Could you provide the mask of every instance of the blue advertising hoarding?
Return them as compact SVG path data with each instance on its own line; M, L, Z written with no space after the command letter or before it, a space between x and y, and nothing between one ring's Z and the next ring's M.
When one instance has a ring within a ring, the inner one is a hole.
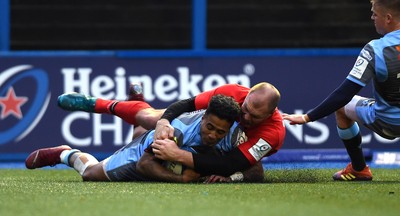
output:
M23 160L32 151L39 148L67 144L74 148L91 153L100 158L104 158L130 141L133 133L132 126L113 116L60 110L57 105L57 98L61 93L73 91L108 99L125 100L129 82L143 82L145 100L155 108L164 108L174 101L187 98L225 83L238 83L249 87L259 82L270 82L280 90L282 98L279 108L282 113L304 113L320 103L326 96L344 80L355 61L355 56L276 56L233 57L149 58L119 58L111 55L99 56L84 55L80 56L44 56L12 56L0 57L0 160ZM343 149L343 145L337 135L334 114L318 121L304 125L290 125L286 122L287 134L283 149L290 151L314 149ZM363 140L365 148L380 150L399 149L398 140L391 141L383 139L368 131L363 130ZM359 94L365 96L370 96L372 90L368 87Z

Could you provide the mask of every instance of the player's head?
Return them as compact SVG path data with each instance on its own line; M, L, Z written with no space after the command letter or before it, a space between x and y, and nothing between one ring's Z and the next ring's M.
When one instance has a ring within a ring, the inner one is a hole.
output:
M250 128L255 126L259 124L267 118L271 116L277 107L280 100L280 94L278 90L271 84L266 82L262 82L253 86L250 90L243 103L241 109L241 116L240 121L242 125L246 128Z
M238 103L232 98L227 96L220 95L216 95L211 98L208 107L202 119L200 131L203 145L212 146L216 144L225 136L226 136L234 122L239 116L240 111L240 107Z
M371 0L371 6L372 4L371 11L372 13L371 18L374 22L377 33L384 35L395 30L398 30L400 27L400 0Z

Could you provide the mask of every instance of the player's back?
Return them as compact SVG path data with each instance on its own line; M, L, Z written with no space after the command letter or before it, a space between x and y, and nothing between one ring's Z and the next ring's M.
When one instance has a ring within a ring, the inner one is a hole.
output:
M375 68L374 88L375 90L374 96L376 100L376 106L377 116L389 123L400 125L400 93L399 89L400 83L399 75L400 67L400 31L396 31L387 34L379 40L374 40L369 43L372 47L375 60L373 63Z

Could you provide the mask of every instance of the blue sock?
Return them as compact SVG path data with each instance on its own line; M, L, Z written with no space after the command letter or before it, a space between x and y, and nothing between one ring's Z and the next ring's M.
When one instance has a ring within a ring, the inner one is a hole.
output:
M365 168L366 164L365 160L361 146L362 139L359 127L357 123L354 123L350 128L344 129L337 128L339 136L342 140L346 148L348 154L351 160L352 165L354 170L359 171L363 170Z

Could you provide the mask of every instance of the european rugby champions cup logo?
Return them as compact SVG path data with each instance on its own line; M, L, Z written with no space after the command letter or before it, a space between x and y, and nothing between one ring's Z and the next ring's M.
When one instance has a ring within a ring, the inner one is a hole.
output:
M48 91L49 89L49 80L46 72L42 70L33 68L31 65L18 65L0 72L0 145L8 143L12 141L17 142L21 140L29 134L41 120L48 106L51 95Z

